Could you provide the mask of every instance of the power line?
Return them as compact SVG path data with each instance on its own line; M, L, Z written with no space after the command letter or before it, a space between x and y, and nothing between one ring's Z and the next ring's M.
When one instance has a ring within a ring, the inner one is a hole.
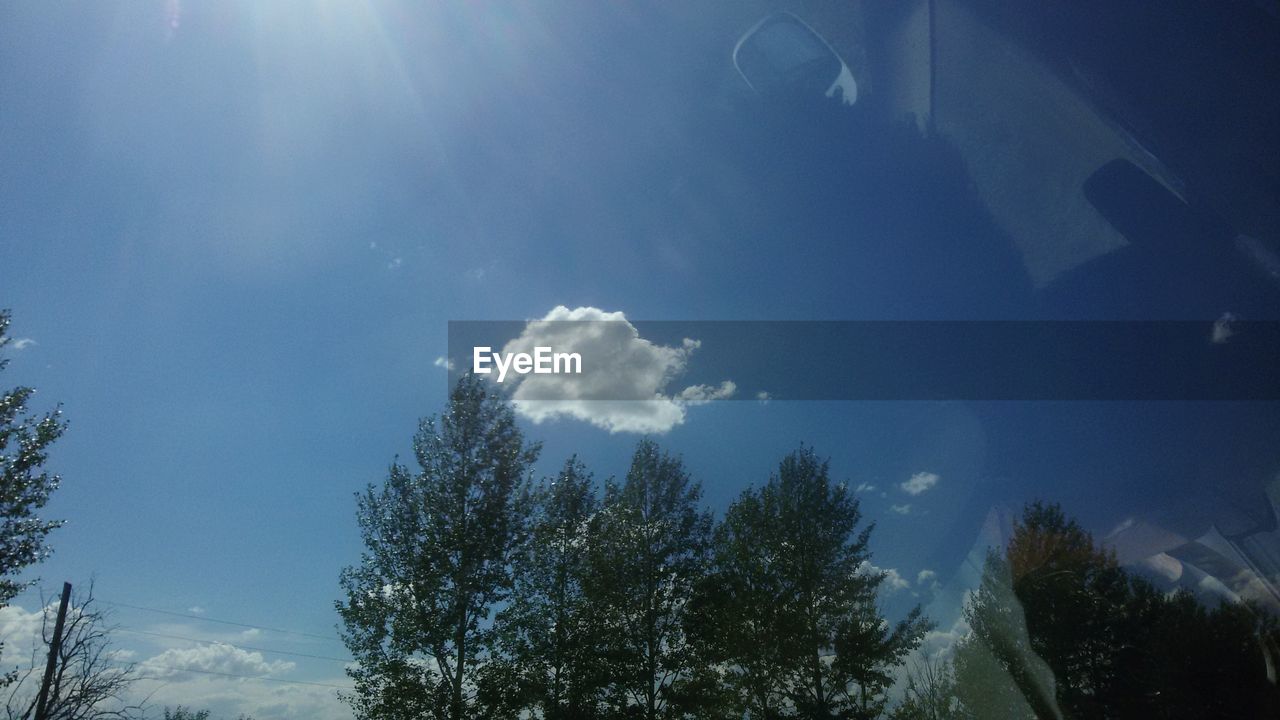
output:
M302 653L236 644L219 640L196 638L172 634L141 630L127 627L118 627L114 630L128 633L142 635L201 643L221 645L237 649L300 657L344 663L344 664L354 662L352 658L339 658L335 657Z
M93 601L113 606L185 618L199 621L278 633L328 641L335 642L340 641L336 637L283 629L261 626L185 613L178 612L106 600L96 597Z

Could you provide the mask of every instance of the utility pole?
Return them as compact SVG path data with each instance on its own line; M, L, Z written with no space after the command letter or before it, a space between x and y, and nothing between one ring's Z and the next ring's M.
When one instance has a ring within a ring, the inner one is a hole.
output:
M47 709L48 695L55 672L61 644L64 625L72 587L70 583L64 582L59 609L50 648L45 672L40 689L34 720L47 720Z

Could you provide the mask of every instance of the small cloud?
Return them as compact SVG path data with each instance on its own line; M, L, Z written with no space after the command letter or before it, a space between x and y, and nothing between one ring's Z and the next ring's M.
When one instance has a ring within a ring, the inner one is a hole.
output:
M12 343L12 347L16 350L21 351L38 344L34 339L28 338L17 338Z
M736 384L726 380L717 387L706 385L696 385L685 388L678 396L679 401L691 406L704 404L716 400L728 399L736 393Z
M397 269L401 267L403 263L402 258L399 257L395 257L388 262L387 267L389 270L393 270Z
M767 405L772 398L770 393L766 391L760 391L756 393L756 399L759 403L763 405Z
M452 371L455 369L455 365L453 361L443 356L435 358L433 364L435 367L444 369L448 371Z
M1233 313L1225 312L1215 322L1212 329L1211 340L1212 344L1225 344L1235 333L1233 326L1238 319Z
M856 493L867 493L875 491L877 488L875 485L867 482L863 482L856 487L855 490Z
M899 488L910 495L917 496L927 491L935 486L940 481L940 476L934 473L924 472L919 472L914 474L906 481L900 484Z
M868 576L883 576L883 581L881 587L887 590L889 594L909 588L910 584L895 568L881 568L865 560L859 565L857 573Z
M472 281L478 281L483 280L487 272L484 267L476 267L468 270L463 273L465 278Z
M196 615L203 615L206 611L206 609L200 606L193 606L187 609L188 613Z
M911 504L903 504L901 505L891 505L890 510L895 513L903 515L908 515L911 511Z
M936 572L928 569L923 569L918 573L916 581L918 585L922 585L928 582L936 580Z

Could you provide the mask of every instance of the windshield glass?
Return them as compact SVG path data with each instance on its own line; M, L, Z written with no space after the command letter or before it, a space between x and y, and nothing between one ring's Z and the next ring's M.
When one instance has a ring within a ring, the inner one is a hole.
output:
M0 548L0 670L11 717L280 718L1275 717L1280 691L1280 88L1280 10L1263 0L775 1L727 3L185 2L10 4L0 14ZM71 584L62 634L55 640L64 581Z

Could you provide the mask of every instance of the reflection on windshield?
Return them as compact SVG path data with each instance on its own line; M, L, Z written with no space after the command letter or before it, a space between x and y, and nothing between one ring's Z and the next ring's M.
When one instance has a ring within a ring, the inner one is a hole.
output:
M55 717L437 718L912 718L1279 717L1280 413L1275 402L1280 262L1280 12L1263 0L850 0L720 3L277 2L201 4L170 2L9 5L0 24L0 373L16 388L0 397L0 655L12 717L34 714L49 658L77 679L49 685ZM91 573L123 627L51 654L60 580L75 582L67 617L99 619L79 602ZM473 349L497 359L550 348L595 372L476 374ZM610 333L549 327L570 318L618 323ZM471 321L502 333L453 348ZM1083 352L1050 343L1060 335L1093 338ZM90 701L67 692L106 679ZM1147 335L1176 321L1186 336ZM873 330L840 336L840 322Z

